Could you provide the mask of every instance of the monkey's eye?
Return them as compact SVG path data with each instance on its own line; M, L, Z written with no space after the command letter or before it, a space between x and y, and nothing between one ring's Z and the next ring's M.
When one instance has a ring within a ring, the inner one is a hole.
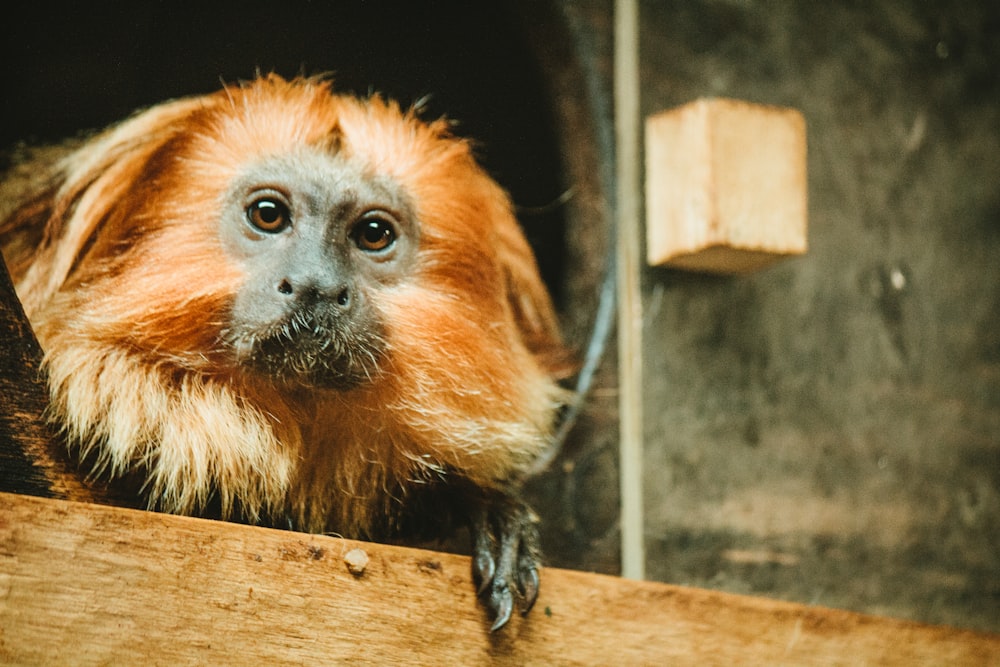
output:
M291 223L291 215L287 205L275 199L269 198L262 198L256 200L247 207L246 212L247 219L250 224L261 231L269 233L276 233L286 228Z
M396 233L394 225L381 214L373 213L365 216L357 223L352 232L352 237L357 247L366 252L382 252L392 246L396 239Z

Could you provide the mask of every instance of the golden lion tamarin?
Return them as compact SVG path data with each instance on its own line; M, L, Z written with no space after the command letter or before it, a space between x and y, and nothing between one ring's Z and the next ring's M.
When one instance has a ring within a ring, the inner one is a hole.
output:
M558 410L570 398L557 382L567 360L553 308L505 192L476 164L467 142L452 135L446 120L428 122L377 96L365 100L333 93L327 80L270 75L211 94L157 105L88 140L64 159L0 226L0 238L17 290L42 347L51 397L50 414L88 474L111 480L139 479L143 501L152 509L276 524L367 539L395 538L467 521L473 538L473 573L496 630L509 619L517 596L525 613L537 597L539 557L536 519L519 495L524 475L549 446Z

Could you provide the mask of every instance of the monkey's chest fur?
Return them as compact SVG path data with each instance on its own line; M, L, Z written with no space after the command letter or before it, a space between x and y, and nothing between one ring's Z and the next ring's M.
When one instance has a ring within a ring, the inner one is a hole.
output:
M140 477L149 507L175 513L202 514L212 507L226 517L291 525L302 530L380 539L417 526L447 525L434 515L418 520L423 509L450 501L470 501L469 494L510 492L545 445L554 400L546 385L539 382L534 393L507 396L484 391L491 378L460 374L420 352L446 345L461 355L460 341L428 341L413 333L400 341L388 326L387 342L363 381L311 384L316 372L293 353L295 367L283 369L280 380L264 375L256 359L247 363L246 371L223 375L183 373L165 363L152 368L132 350L83 341L59 320L41 320L38 332L49 353L46 362L53 394L53 415L62 420L71 444L100 477ZM294 333L282 343L294 347L298 342ZM467 357L460 365L476 368Z

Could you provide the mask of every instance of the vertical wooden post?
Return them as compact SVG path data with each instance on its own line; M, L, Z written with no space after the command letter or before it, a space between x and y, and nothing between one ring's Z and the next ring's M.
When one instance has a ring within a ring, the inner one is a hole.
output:
M642 485L643 469L642 365L641 244L641 186L640 175L641 153L638 65L638 3L634 0L617 0L615 8L614 86L616 136L617 232L617 262L619 314L618 323L619 379L621 533L622 576L641 580L645 573L643 497Z

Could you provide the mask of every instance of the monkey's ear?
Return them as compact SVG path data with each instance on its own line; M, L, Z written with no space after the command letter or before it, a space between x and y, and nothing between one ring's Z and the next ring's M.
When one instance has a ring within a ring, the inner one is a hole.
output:
M85 142L54 165L38 164L33 184L20 197L21 204L0 222L0 242L7 248L8 262L26 310L30 313L50 298L66 280L112 208L122 200L151 156L172 137L181 125L177 122L205 103L203 98L191 98L159 105L140 113Z
M512 220L515 229L505 227L501 229L499 246L505 275L507 298L522 338L528 348L551 376L556 379L567 379L576 372L578 364L574 356L564 345L559 332L558 320L548 291L541 279L534 255L519 229L516 222Z

